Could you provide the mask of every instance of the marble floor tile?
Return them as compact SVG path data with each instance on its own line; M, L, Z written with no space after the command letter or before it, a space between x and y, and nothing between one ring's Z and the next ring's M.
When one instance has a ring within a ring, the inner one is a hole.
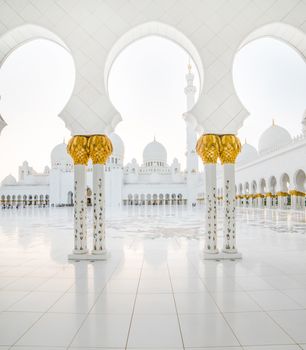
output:
M97 314L93 314L88 316L84 323L79 330L74 339L72 343L72 347L83 347L87 348L96 347L124 348L126 345L131 317L130 315L117 315L109 314L105 315Z
M38 313L28 313L6 312L2 312L0 315L0 345L12 345L38 320L42 315Z
M134 315L132 322L130 333L128 341L128 347L141 349L146 348L178 348L182 347L182 341L179 328L178 320L176 315L139 315Z
M223 317L219 314L187 314L183 315L179 315L179 317L185 348L199 347L218 347L235 346L239 344L235 336Z
M278 324L298 343L306 343L306 310L305 309L301 310L290 310L274 311L268 312L275 321Z
M27 346L52 346L64 347L68 346L77 332L86 316L84 315L78 314L48 313L42 316L25 334L24 336L20 338L16 345Z
M288 344L292 344L293 340L266 314L262 312L245 312L243 313L228 313L224 314L225 318L241 344L244 346L249 345L267 345Z

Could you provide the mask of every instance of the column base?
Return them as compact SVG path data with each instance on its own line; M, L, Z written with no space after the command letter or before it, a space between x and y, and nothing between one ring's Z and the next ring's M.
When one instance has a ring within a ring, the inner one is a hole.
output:
M98 254L96 253L89 254L91 253L83 254L77 254L73 253L68 255L68 260L81 261L79 260L96 261L103 261L108 259L110 255L111 254L106 251L104 251Z
M91 253L95 260L106 260L109 255L108 251L105 249L103 250L92 250Z
M205 260L231 260L242 259L242 254L238 252L228 253L223 252L223 251L215 253L208 253L204 251L200 254L204 261Z
M88 249L84 250L79 250L75 249L72 251L72 255L84 255L88 254Z

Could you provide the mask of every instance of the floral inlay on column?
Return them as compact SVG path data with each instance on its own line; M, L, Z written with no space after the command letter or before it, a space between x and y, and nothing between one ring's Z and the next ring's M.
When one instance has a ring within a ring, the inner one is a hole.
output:
M106 251L105 242L105 164L107 161L113 150L112 144L109 138L105 135L91 135L88 142L89 153L93 163L93 247L92 254L102 254Z
M217 242L217 220L216 175L216 164L219 156L220 146L220 140L218 135L210 134L205 134L200 137L198 141L196 146L196 150L199 155L204 163L205 175L205 229L206 237L204 251L205 253L214 254L218 253Z

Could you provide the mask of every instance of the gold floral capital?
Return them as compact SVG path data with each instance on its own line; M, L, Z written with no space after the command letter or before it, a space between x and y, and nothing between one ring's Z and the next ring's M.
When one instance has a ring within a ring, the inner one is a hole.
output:
M75 165L86 165L88 164L89 154L87 144L88 139L86 136L76 135L71 138L67 146L67 151L73 159Z
M226 135L224 135L220 136L220 159L222 164L231 164L235 163L237 157L241 150L241 144L239 139L237 136L230 134Z
M89 137L88 143L89 155L92 160L93 164L104 164L108 161L107 160L112 153L113 151L113 147L110 139L105 135L93 135Z
M220 139L218 135L212 134L205 134L200 137L198 141L197 140L196 150L198 154L201 158L204 164L216 164L219 156L220 148Z

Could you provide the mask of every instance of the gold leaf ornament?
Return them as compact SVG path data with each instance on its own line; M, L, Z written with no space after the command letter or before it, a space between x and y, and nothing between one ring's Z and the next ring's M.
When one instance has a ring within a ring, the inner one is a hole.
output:
M67 146L67 151L73 159L75 165L87 165L88 163L89 158L89 154L87 145L88 139L86 136L76 135L71 138Z
M93 135L89 137L88 144L89 155L92 160L93 164L105 164L110 155L111 155L113 151L113 147L110 139L105 135Z
M198 154L201 158L204 164L213 164L217 163L220 151L220 139L218 135L212 134L205 134L200 137L198 141L197 140L196 150Z
M238 137L234 135L224 135L220 136L220 159L222 164L234 164L239 153L240 153L241 149L241 145L240 141Z

